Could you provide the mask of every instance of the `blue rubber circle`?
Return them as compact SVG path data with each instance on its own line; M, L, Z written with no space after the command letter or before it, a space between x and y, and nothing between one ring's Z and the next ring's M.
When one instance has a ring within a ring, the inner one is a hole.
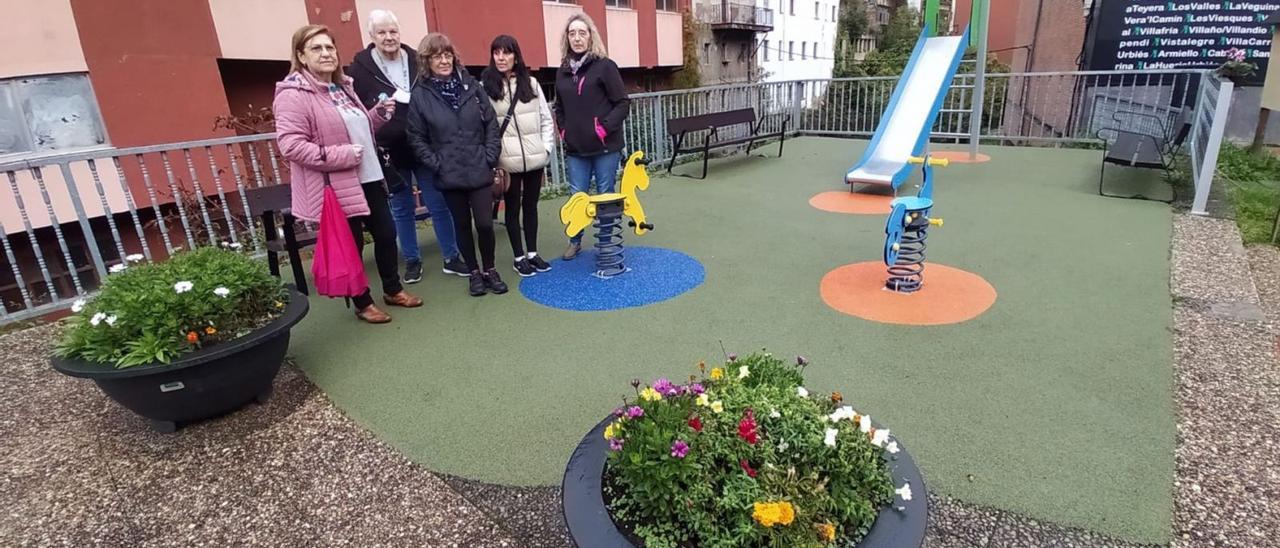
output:
M519 289L527 299L547 307L575 311L602 311L644 306L674 298L700 285L705 279L705 268L694 258L674 250L646 247L625 247L624 262L629 271L611 278L603 279L595 275L596 250L584 248L583 252L571 261L553 260L551 270L520 281Z

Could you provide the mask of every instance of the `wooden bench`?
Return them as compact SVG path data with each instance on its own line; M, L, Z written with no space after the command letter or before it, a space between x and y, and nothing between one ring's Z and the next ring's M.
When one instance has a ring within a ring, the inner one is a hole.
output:
M297 290L305 295L309 293L300 253L301 249L313 245L317 242L318 234L312 231L296 232L297 221L290 212L291 202L291 188L286 183L249 189L245 192L251 215L260 216L265 235L269 267L271 274L280 277L279 252L288 254ZM282 219L280 230L276 227L276 215L280 215Z
M739 144L746 143L748 155L757 140L779 137L779 150L778 157L782 156L786 130L791 119L790 114L782 113L768 114L757 118L754 108L744 108L735 110L671 119L666 120L667 132L674 142L672 157L667 170L670 174L680 153L701 150L703 157L702 175L696 178L702 179L706 178L710 150ZM740 124L749 124L749 136L718 139L719 129ZM710 130L701 146L682 149L688 133ZM778 131L762 134L761 129L769 118L782 118L781 127Z

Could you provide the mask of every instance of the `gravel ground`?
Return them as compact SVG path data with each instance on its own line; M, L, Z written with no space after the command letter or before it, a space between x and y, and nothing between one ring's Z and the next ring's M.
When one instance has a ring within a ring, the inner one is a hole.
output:
M154 434L145 422L107 400L87 381L56 375L45 361L57 328L45 326L0 336L4 373L0 378L0 470L0 546L341 546L570 546L560 512L558 487L503 487L432 473L409 462L350 421L291 366L283 368L271 402L188 427L176 435ZM1175 303L1175 359L1179 413L1173 547L1280 545L1280 453L1280 369L1276 364L1280 310L1280 250L1271 247L1243 248L1232 221L1177 215L1174 222L1171 289ZM1138 545L929 494L930 516L925 546L931 548L976 547L1129 547Z
M46 362L56 328L42 327L0 337L5 373L0 379L0 401L6 402L0 423L0 546L513 546L520 546L490 518L429 472L411 463L347 419L292 367L283 367L270 402L262 406L252 405L225 418L192 425L173 435L152 433L146 422L106 399L89 381L57 375Z
M1176 461L1174 546L1280 546L1280 461L1280 369L1276 368L1276 319L1280 311L1280 260L1274 248L1258 248L1246 253L1233 221L1180 215L1175 218L1171 290L1175 299L1175 358L1179 415Z

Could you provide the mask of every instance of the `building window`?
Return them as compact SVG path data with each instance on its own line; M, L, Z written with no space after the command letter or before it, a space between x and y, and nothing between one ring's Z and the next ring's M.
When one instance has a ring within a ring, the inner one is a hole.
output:
M836 22L834 21L838 21L838 17L837 6L833 5L832 8L831 21Z
M814 5L814 18L816 19L820 19L820 2L815 2Z
M631 8L631 0L605 0L606 7L625 8Z
M789 0L789 14L794 16L795 14L795 0Z
M107 141L100 114L87 74L62 74L61 75L37 76L0 80L0 156L12 154L40 153L106 145Z
M795 58L794 45L794 41L788 41L788 60L794 60Z
M661 11L676 12L678 11L678 0L657 0L656 5L657 9Z
M763 54L763 61L770 61L769 48L769 41L764 39L762 48Z
M801 43L802 47L801 52L801 60L805 60L807 57L807 53L808 43L803 41Z

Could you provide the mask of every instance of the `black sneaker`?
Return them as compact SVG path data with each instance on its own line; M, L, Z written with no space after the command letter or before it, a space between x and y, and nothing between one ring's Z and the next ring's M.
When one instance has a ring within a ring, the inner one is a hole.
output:
M551 270L551 265L541 258L541 256L536 255L527 259L530 265L538 272L546 272Z
M476 297L486 295L486 277L478 270L470 272L469 277L469 294Z
M496 269L491 268L484 272L483 277L483 285L489 289L489 291L495 294L503 294L508 292L508 287L501 278Z
M412 263L407 263L405 273L403 280L405 284L414 284L421 281L423 268L421 262L416 262Z
M450 274L462 277L468 277L470 272L463 261L460 258L456 257L445 261L442 270L443 274Z
M522 258L514 262L514 270L522 277L530 277L536 274L536 271L528 259Z

